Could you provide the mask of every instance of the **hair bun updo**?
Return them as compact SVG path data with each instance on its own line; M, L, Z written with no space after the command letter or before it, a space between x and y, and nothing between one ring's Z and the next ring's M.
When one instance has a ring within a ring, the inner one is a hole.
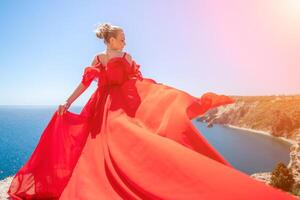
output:
M109 23L103 23L99 25L98 25L96 29L93 31L95 32L97 37L104 40L104 42L106 45L111 37L112 37L116 38L119 31L123 31L121 27L113 25L112 25Z
M104 24L100 24L96 29L95 32L97 37L101 39L105 39L107 35L107 34L111 28L112 27L111 24L107 23L102 23Z

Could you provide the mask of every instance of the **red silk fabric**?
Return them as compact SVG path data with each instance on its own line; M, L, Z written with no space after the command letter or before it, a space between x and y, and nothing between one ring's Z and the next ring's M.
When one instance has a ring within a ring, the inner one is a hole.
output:
M82 83L87 86L94 80L98 80L98 86L79 114L68 111L60 117L56 111L42 134L39 142L30 158L16 174L10 186L8 193L12 199L36 199L85 200L108 200L112 199L141 200L149 199L174 200L218 199L227 200L264 200L268 199L277 200L289 200L295 198L287 193L264 184L235 169L213 147L192 124L191 119L213 108L235 102L230 97L209 92L204 94L200 97L195 97L181 90L159 83L152 79L143 77L135 61L131 64L123 57L111 58L106 68L100 63L85 68L82 79Z

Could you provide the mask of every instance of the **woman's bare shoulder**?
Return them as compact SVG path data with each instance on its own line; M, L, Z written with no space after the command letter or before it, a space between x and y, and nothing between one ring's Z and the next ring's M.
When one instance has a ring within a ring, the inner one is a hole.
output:
M95 54L92 61L91 65L93 66L99 63L100 61L101 63L101 60L99 54Z
M131 66L132 63L132 57L130 53L126 52L125 58Z

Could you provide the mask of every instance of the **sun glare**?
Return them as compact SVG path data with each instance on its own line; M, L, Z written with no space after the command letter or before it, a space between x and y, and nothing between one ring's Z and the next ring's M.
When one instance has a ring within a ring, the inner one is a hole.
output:
M287 17L291 19L289 20L300 20L300 0L282 0L280 4L280 9L281 7L283 14ZM300 25L300 21L298 21L299 23Z

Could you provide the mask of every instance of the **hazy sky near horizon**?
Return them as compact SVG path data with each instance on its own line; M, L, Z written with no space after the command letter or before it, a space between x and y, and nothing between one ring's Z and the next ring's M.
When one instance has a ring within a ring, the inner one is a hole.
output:
M89 66L95 54L106 49L103 41L96 38L93 31L99 23L107 22L123 27L126 37L126 46L124 50L130 53L141 66L141 70L144 76L185 91L195 96L200 96L207 91L230 95L257 95L300 94L299 78L300 66L300 0L248 0L242 1L228 0L224 1L210 0L192 0L188 1L178 0L160 1L156 0L146 1L123 1L119 0L105 1L88 0L84 1L32 1L13 1L5 0L0 2L1 43L0 56L0 105L15 104L56 105L67 99L80 82L84 67ZM83 105L97 86L93 82L89 89L73 103L77 105Z

